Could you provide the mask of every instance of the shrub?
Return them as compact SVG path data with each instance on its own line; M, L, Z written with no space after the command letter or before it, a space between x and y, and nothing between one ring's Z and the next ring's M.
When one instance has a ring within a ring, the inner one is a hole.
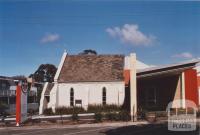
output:
M100 112L96 113L95 114L94 116L95 122L101 122L102 120L102 113L98 113Z
M123 110L119 112L109 112L105 114L106 119L112 121L121 121L119 120L123 121L127 121L131 119L130 118L129 112Z
M38 112L36 110L32 109L28 109L29 116L30 114L31 116L36 114Z
M105 118L108 120L112 120L113 116L112 118L112 113L108 112L110 113L106 113L105 115Z
M44 110L43 114L46 115L53 115L54 114L51 108L48 108Z
M121 120L119 112L117 112L113 113L113 115L114 119L112 120L119 121Z
M120 111L119 114L120 120L125 121L129 121L130 119L130 115L128 111Z
M107 105L103 106L103 110L105 110L105 112L111 112L115 111L119 111L123 108L121 106L110 104L112 105Z
M146 117L147 110L143 109L138 109L137 115L139 119L145 119Z
M118 120L119 120L119 116L118 113L114 112L109 112L105 114L106 119L111 121Z
M58 115L69 114L70 112L70 110L68 108L64 107L59 107L55 109L55 114Z
M73 113L71 117L72 121L78 121L79 119L79 117L77 113Z
M82 107L59 107L55 109L55 113L58 115L71 114L78 113L76 114L82 113L86 112L85 111Z
M87 112L91 113L95 113L102 112L103 107L101 106L103 105L89 105L88 108Z
M101 112L114 112L119 111L123 108L121 106L115 105L111 104L113 105L89 105L88 108L88 112L94 113Z
M73 109L72 107L73 113L78 113L76 114L87 112L81 107L73 107Z

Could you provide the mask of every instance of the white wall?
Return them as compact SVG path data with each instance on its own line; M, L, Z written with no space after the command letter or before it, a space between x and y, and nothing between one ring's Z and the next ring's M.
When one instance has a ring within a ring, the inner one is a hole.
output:
M48 105L48 107L53 107L53 109L56 107L60 106L64 106L69 107L70 105L70 89L73 88L74 90L74 100L82 100L82 108L83 106L86 110L88 106L88 104L102 104L102 90L104 86L106 88L107 96L107 104L111 104L122 105L124 101L125 95L125 89L124 82L84 82L82 83L65 83L55 84L51 92L50 93L50 101ZM57 93L57 97L56 95Z
M57 88L58 86L56 82L55 84L50 92L50 100L47 106L48 108L52 108L54 112L55 110L55 109L57 102Z

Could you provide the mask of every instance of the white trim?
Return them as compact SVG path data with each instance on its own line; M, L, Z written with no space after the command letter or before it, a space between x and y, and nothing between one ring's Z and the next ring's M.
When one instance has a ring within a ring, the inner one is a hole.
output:
M191 60L179 63L166 65L153 67L147 68L142 70L138 70L137 74L138 73L143 73L144 72L158 70L168 68L178 66L183 66L189 64L193 64L192 68L193 66L194 68L196 64L199 63L200 63L200 59L193 59L195 60Z
M44 98L45 92L47 88L48 84L48 83L47 81L44 85L41 95L40 103L39 110L39 114L43 114L44 108Z
M192 68L194 66L190 66L188 67L181 68L175 69L174 69L163 71L158 71L160 72L155 71L155 73L153 70L153 73L144 73L144 75L137 75L137 78L148 77L155 76L156 75L169 74L169 73L174 74L178 74L180 72L184 71L184 70Z
M67 55L67 52L65 51L62 56L61 60L56 73L54 78L54 82L57 82L59 76L64 63L65 59Z

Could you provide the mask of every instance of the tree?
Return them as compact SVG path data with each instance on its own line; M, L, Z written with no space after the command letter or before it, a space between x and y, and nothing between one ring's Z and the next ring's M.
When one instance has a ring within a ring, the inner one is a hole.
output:
M85 49L87 50L82 50L84 51L78 54L82 55L97 55L97 52L95 50L89 49Z
M28 77L32 77L36 82L52 82L54 81L54 77L56 73L57 69L53 64L41 64L34 74L32 74Z

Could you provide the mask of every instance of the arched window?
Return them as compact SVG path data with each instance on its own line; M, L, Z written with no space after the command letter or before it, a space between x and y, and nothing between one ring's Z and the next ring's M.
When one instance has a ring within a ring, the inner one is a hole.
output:
M106 105L106 89L107 88L103 87L102 92L102 104L105 105Z
M74 106L74 89L72 87L70 90L70 106Z

